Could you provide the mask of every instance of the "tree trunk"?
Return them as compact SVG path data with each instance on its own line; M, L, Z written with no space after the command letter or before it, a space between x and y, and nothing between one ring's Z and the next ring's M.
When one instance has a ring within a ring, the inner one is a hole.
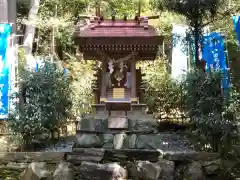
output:
M199 51L201 47L201 33L202 35L201 27L201 23L200 25L199 20L197 20L194 25L194 36L195 52L195 58L196 68L203 71L204 73L205 69L205 61L201 59L200 59L199 55L200 57L200 53Z
M24 38L23 42L24 52L25 61L28 62L32 60L33 58L32 54L33 44L35 34L35 30L37 18L37 14L40 6L40 0L31 0L30 9L28 17L28 22L26 26ZM22 92L23 92L23 88L22 83L20 78L19 87L20 96L19 99L20 108L20 112L23 111L24 99ZM24 65L25 67L25 62Z
M99 1L100 2L96 1L95 8L96 12L96 16L100 17L101 15L101 2Z
M40 6L40 0L31 0L30 9L28 17L28 23L27 23L25 32L23 45L24 45L25 56L26 60L30 60L28 59L32 58L32 51L34 38L35 34L35 30L37 18L37 14Z
M196 67L198 68L200 63L199 54L199 43L200 37L199 36L199 32L198 28L199 28L197 23L196 22L194 29L194 34L195 40L194 38L195 50L195 57Z
M141 15L141 0L139 0L138 5L138 17L142 16Z
M56 57L55 48L55 40L56 28L54 24L52 26L52 38L51 42L52 40L51 45L51 59L53 63L53 59L58 57ZM56 3L54 13L55 13L54 17L56 20L57 16L57 12L58 8Z

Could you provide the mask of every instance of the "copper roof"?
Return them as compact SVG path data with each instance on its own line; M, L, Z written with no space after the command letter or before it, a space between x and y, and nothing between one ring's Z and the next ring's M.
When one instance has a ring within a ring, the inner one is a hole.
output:
M102 20L104 21L96 20L92 20L87 24L86 25L81 27L77 27L76 32L76 36L81 37L151 37L158 36L157 32L156 31L152 26L148 25L148 20L147 18L143 18L138 21L136 20L114 20L116 21L110 20Z

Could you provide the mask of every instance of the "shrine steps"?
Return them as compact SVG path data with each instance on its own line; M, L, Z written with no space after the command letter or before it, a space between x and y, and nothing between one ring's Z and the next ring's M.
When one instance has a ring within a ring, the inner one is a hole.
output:
M111 134L113 135L118 134L123 132L127 134L127 135L136 134L140 135L143 134L141 135L146 134L144 135L149 134L153 134L157 132L153 130L143 130L145 131L141 130L123 130L125 131L118 129L110 129L106 131L89 130L76 130L76 133L79 134L94 134L94 133L99 135L102 134Z
M218 159L220 157L219 153L201 152L191 151L187 152L177 151L174 152L170 151L165 151L165 152L157 149L153 150L145 149L114 149L92 148L73 148L73 152L68 152L66 156L66 160L74 164L80 164L84 161L94 162L99 163L112 161L113 162L133 162L137 160L146 161L157 162L161 158L162 158L173 161L210 161Z

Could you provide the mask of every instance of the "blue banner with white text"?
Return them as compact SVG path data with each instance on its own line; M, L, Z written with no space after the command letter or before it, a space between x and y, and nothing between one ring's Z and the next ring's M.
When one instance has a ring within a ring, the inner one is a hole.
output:
M9 63L7 59L7 55L8 41L9 38L11 33L12 27L10 24L0 24L0 119L4 119L7 118L8 114L9 100L9 95L8 97L9 91L9 84L10 86L9 79Z
M228 67L227 66L225 50L224 41L224 36L217 32L213 32L208 34L204 35L202 56L205 61L206 61L206 70L209 71L213 70L214 71L218 71L222 72L223 77L222 84L222 88L224 89L228 89L230 84L229 79Z

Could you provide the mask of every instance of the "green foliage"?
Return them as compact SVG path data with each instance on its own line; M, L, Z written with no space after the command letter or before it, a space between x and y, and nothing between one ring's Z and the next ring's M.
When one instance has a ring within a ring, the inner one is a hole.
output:
M222 5L225 1L221 0L198 0L194 1L190 0L152 0L151 2L152 6L161 11L166 11L174 12L178 14L182 15L187 18L186 19L188 23L189 27L189 34L193 37L194 37L193 41L195 50L195 58L196 64L198 68L203 69L203 65L200 61L199 56L199 48L201 43L203 32L203 28L207 25L212 22L217 15L217 11Z
M187 75L186 82L186 87L185 85L186 91L186 105L189 111L189 115L192 117L201 115L202 113L204 114L208 114L214 111L216 111L216 113L221 113L223 109L223 97L221 92L220 79L220 74L215 72L209 73L204 73L196 71L192 72L191 72Z
M231 103L228 104L224 98L221 88L220 81L221 83L221 74L217 72L213 72L205 73L197 71L189 73L186 78L184 85L185 89L185 97L186 105L185 103L186 110L191 118L191 122L194 126L194 135L199 138L199 143L204 146L210 144L213 151L219 151L222 153L227 153L232 144L232 140L236 137L237 133L237 127L235 115L236 111L231 108Z
M76 61L72 61L70 62L69 63L69 70L71 73L72 79L71 83L72 95L72 107L71 112L73 120L74 118L75 120L77 116L80 116L85 113L89 113L91 110L90 106L92 102L93 98L93 92L91 86L91 82L93 78L93 70L91 70L93 64L90 60L85 63L80 61L81 62Z
M149 83L147 85L145 96L147 105L148 105L150 112L154 112L158 117L169 116L180 116L181 108L182 104L181 87L178 82L174 81L168 74L164 74L160 76L156 74L154 74L148 79Z
M170 75L166 72L166 68L164 63L163 65L163 61L164 60L160 59L156 61L155 61L153 65L149 64L142 64L144 70L145 70L146 75L145 82L146 80L146 85L145 90L146 88L145 97L145 101L148 106L150 112L152 112L159 118L169 116L179 116L182 110L182 103L183 105L182 98L181 87L180 83L172 79Z
M70 115L71 105L71 91L69 82L67 77L64 73L62 68L60 68L54 63L49 62L45 60L43 67L40 67L38 72L32 72L25 70L21 75L22 83L21 83L23 94L16 95L19 97L23 95L25 99L25 104L20 104L16 102L16 107L14 111L15 112L11 112L9 120L9 126L14 132L19 133L23 136L24 140L28 143L37 135L45 131L51 131L63 125L66 121Z
M237 116L237 112L240 112L240 106L239 93L235 90L231 89L229 97L225 99L221 87L221 74L218 72L203 73L202 71L197 71L189 72L181 82L173 80L165 70L163 64L159 62L146 68L146 91L145 96L149 111L154 113L158 119L180 118L183 115L190 117L190 122L192 129L190 129L196 141L196 147L198 147L202 150L208 150L220 152L224 155L230 151L233 143L237 138L238 131L237 124L238 121Z
M160 10L168 10L173 11L177 13L181 14L187 17L191 24L191 20L197 21L201 21L198 23L202 23L202 20L204 20L204 18L208 18L213 16L216 15L218 8L222 2L221 0L199 0L195 1L189 0L152 0L151 2L153 6L154 6Z

